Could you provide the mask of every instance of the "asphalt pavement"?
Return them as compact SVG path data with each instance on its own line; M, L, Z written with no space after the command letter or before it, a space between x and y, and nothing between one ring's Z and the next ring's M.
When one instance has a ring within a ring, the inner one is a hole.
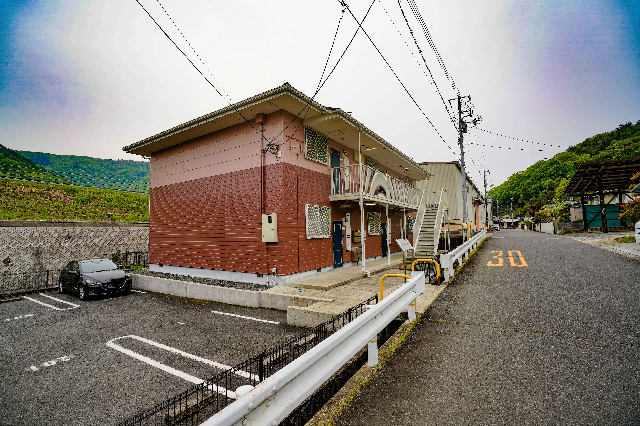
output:
M226 366L233 366L286 339L300 333L303 329L286 326L286 312L263 309L253 309L134 291L130 295L81 301L74 295L51 292L30 295L20 300L0 304L0 425L103 425L115 424L193 386L189 378L208 379Z
M422 320L404 344L338 420L337 425L491 425L538 424L589 425L610 424L621 425L640 424L640 261L566 237L519 230L502 230L486 240L462 271L423 315Z

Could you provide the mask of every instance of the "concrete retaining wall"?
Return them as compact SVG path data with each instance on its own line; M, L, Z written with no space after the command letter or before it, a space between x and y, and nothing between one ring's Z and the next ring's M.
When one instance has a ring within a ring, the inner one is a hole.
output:
M577 221L573 222L557 222L557 232L568 231L581 231L584 229L584 225L582 221Z
M548 222L550 223L540 223L540 232L546 233L553 234L555 233L554 228L554 223L552 222Z
M274 293L263 291L254 291L225 287L220 287L197 283L133 274L133 288L137 289L194 299L211 301L233 305L260 308L274 309L287 311L290 306L305 307L318 302L331 301L331 299L325 299L294 295Z
M100 257L121 251L148 251L148 223L82 222L18 221L10 221L0 221L0 272L11 274L60 269L70 260Z

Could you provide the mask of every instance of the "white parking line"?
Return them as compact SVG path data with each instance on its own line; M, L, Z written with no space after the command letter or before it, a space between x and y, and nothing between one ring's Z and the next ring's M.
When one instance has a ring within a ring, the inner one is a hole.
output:
M136 290L135 289L131 289L132 292L134 292L146 294L148 292Z
M202 384L204 380L191 375L185 372L161 363L150 358L116 344L115 341L128 338L137 340L145 343L185 357L220 369L227 370L232 367L215 362L177 349L148 339L133 335L127 335L122 337L114 338L106 343L107 346L130 356L173 375L195 384ZM218 386L215 391L235 399L236 396L234 392ZM247 372L238 370L235 374L258 381L258 377Z
M241 318L256 321L274 324L279 324L279 322L267 320L251 317L234 314L217 311L210 311L213 313Z
M12 320L17 320L34 316L36 314L26 314L24 315L20 315L13 318L9 318L5 319L5 322L14 321Z
M73 306L75 308L77 308L81 306L61 299L59 299L43 293L40 293L40 295L57 301L63 303Z
M56 310L62 311L70 309L73 309L71 308L59 308L55 306L45 303L29 297L27 296L22 296L26 299L39 304L50 308Z

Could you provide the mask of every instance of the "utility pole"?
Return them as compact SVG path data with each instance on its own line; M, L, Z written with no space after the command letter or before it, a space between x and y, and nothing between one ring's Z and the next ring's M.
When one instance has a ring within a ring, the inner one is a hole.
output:
M489 170L484 170L483 177L484 175L484 181L485 201L485 228L488 228L488 221L489 212L488 207L487 186L487 173L489 173Z
M462 100L466 98L471 102L471 96L460 96L459 93L456 99L450 99L449 102L457 99L458 115L458 142L461 152L460 161L462 177L462 189L463 215L462 219L463 225L463 233L467 226L468 217L467 206L467 184L464 155L463 138L463 134L467 132L467 122L465 122L463 118L472 117L474 112L469 108L463 110ZM476 117L471 122L474 126L481 121L481 117ZM470 238L467 234L466 239Z

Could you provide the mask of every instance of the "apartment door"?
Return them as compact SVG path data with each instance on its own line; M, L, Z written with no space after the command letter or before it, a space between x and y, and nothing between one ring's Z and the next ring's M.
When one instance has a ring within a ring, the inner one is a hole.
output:
M343 267L343 255L342 232L342 221L333 221L333 227L332 225L333 233L333 244L334 264L334 268Z
M386 223L381 223L381 227L382 245L382 257L387 257L388 250L387 239L387 228Z

